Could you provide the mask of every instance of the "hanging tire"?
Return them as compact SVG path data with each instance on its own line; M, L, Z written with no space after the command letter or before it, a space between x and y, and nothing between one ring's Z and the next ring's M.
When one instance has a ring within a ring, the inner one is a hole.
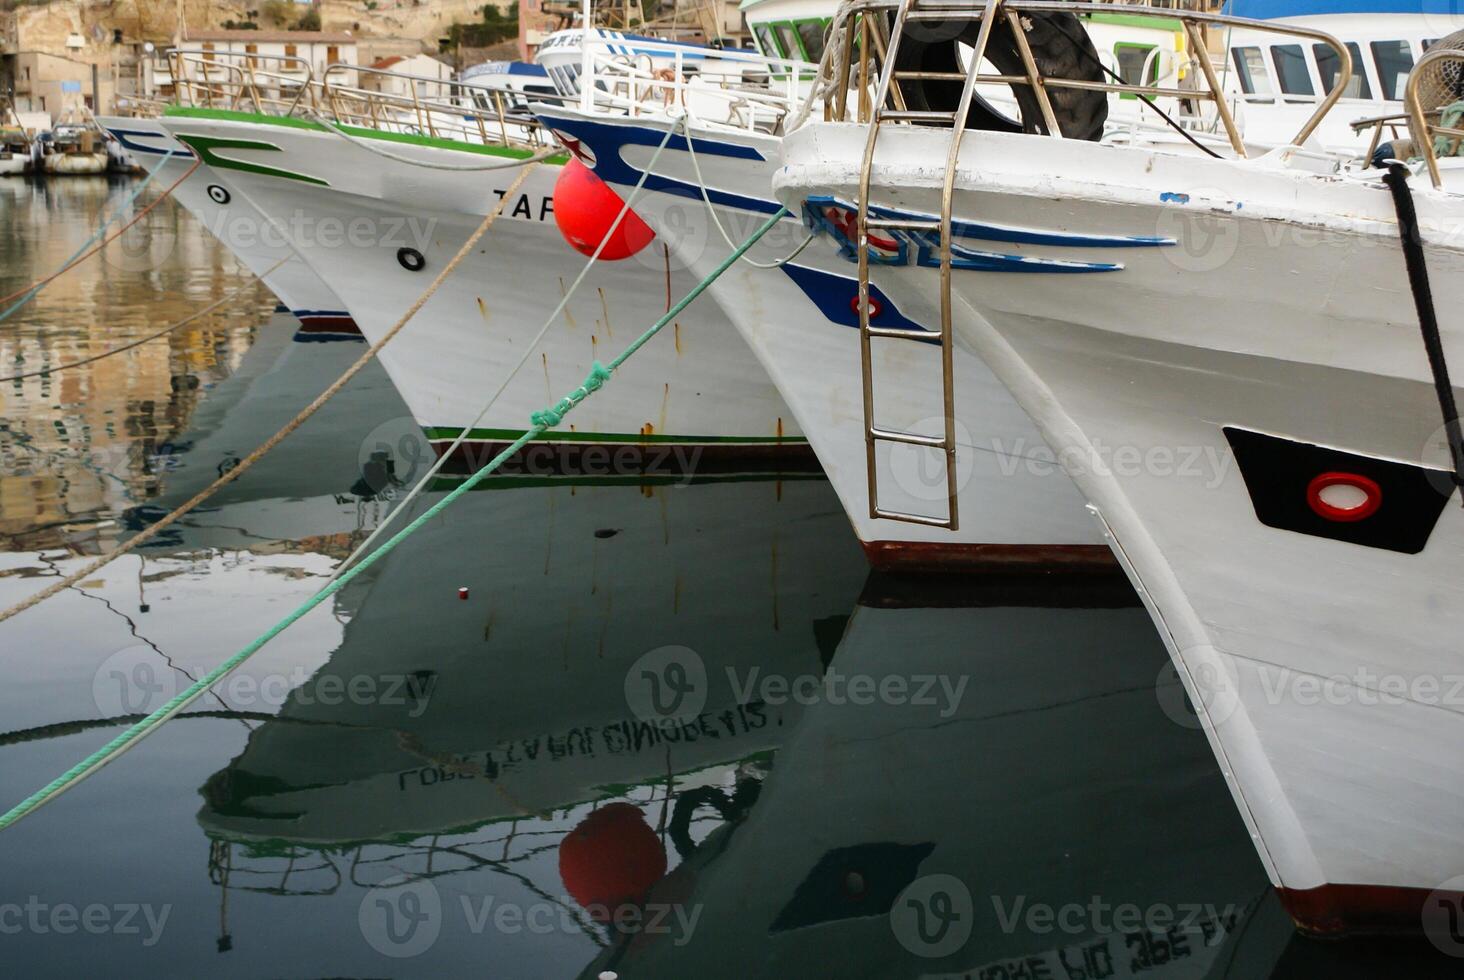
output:
M1080 19L1073 14L1032 12L1020 15L1027 42L1041 76L1101 82L1106 80L1098 55ZM980 19L937 22L909 21L895 59L899 71L964 72L957 45L963 43L974 47L980 32ZM1108 98L1105 92L1048 86L1048 97L1063 138L1097 141L1102 136L1108 112ZM1047 127L1036 95L1027 84L1011 85L1021 118L1014 120L981 97L979 88L974 94L965 129L1047 134ZM909 110L951 112L958 108L963 82L942 80L907 80L900 83ZM1027 73L1015 41L1005 23L994 24L984 56L1002 75L1023 76Z

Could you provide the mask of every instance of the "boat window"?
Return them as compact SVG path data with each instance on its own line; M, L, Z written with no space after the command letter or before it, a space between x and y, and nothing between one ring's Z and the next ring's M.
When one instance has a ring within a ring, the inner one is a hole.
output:
M1273 90L1260 48L1253 46L1232 48L1232 52L1239 80L1244 94L1269 96L1273 94Z
M776 58L783 57L768 25L764 24L757 24L753 29L759 45L765 57Z
M797 28L807 59L811 62L818 62L822 57L825 44L825 36L826 22L819 20L805 20L797 23Z
M796 33L790 23L780 23L772 25L786 57L792 60L802 60L802 56Z
M1302 47L1298 44L1272 45L1271 50L1281 90L1284 94L1291 95L1314 96L1315 92Z
M1363 70L1360 46L1354 42L1346 42L1352 61L1353 73L1344 90L1342 97L1356 99L1372 99L1371 90ZM1319 75L1324 91L1330 91L1336 82L1340 68L1338 56L1328 44L1319 43L1313 45Z
M1118 68L1118 73L1126 85L1142 85L1157 82L1158 68L1158 61L1157 57L1149 66L1148 79L1142 78L1144 67L1155 46L1121 42L1114 45L1114 52Z
M1375 65L1382 98L1388 100L1401 100L1408 75L1414 64L1407 41L1397 41L1373 41L1370 46L1375 60Z

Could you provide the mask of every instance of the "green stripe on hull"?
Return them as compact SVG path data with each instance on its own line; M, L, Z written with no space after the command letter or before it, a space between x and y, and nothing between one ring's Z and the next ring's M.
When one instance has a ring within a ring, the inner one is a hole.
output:
M178 134L177 138L195 151L203 163L220 170L232 170L293 180L321 186L329 186L328 182L319 178L283 169L216 155L214 151L220 149L243 149L281 152L281 147L265 141L214 137L191 134Z
M355 137L380 141L425 146L444 150L515 159L526 159L535 151L513 147L468 143L440 137L383 131L337 123L339 129ZM172 106L163 113L169 117L209 119L326 132L331 131L319 122L297 117L271 115L210 108ZM543 161L550 164L565 164L569 158L566 153Z
M533 441L542 442L574 442L633 445L806 445L806 438L789 436L714 436L579 432L555 430L543 433ZM523 434L523 429L476 428L469 431L467 439L474 442L512 442ZM424 431L432 442L454 440L464 431L459 427L425 427Z

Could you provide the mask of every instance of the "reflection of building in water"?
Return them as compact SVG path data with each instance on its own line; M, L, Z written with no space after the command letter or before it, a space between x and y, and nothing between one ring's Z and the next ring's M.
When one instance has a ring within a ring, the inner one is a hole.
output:
M105 518L158 493L161 475L153 464L159 448L182 433L203 392L235 368L253 339L268 302L262 287L245 289L235 299L176 332L114 357L60 373L0 383L0 531L10 548L68 547L85 553L102 549L115 539L115 529L67 530L67 522ZM0 334L0 375L6 376L56 367L112 349L178 321L249 282L233 259L180 209L165 201L123 236L55 281L9 318ZM39 184L8 182L14 204L0 228L0 294L10 293L61 268L132 191L132 182L80 178ZM120 224L151 200L155 189L149 188L117 217Z

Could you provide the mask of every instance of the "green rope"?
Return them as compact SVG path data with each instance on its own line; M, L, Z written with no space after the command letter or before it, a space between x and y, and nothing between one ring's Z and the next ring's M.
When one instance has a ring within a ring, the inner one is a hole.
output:
M275 625L146 718L127 729L115 739L0 816L0 830L5 829L105 766L182 710L282 632L344 586L495 471L523 447L560 422L563 416L604 384L617 369L687 307L789 212L783 206L728 256L716 268L605 367L596 361L585 381L550 409L532 414L532 426L493 459L338 578L320 590Z

